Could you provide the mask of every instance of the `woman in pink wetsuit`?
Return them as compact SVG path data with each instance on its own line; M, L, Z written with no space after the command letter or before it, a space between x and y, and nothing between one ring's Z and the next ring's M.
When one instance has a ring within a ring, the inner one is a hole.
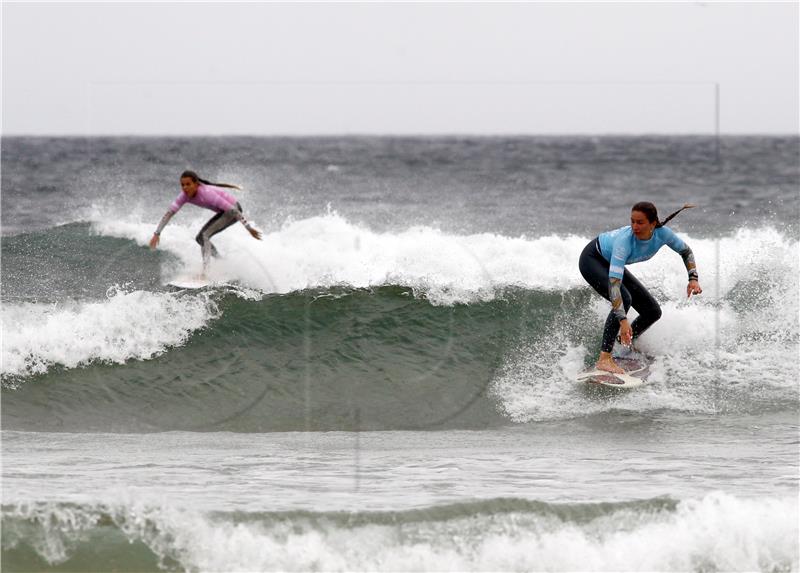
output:
M201 247L203 260L203 269L205 274L211 256L217 257L218 253L214 245L210 242L210 238L238 221L242 223L251 235L256 239L261 239L261 233L250 225L243 216L241 207L234 197L222 189L222 187L239 189L238 187L230 184L211 183L198 177L194 171L184 171L180 178L182 191L173 202L161 220L150 241L150 248L155 249L159 242L161 232L172 217L186 202L215 211L217 212L204 226L196 236L196 240Z

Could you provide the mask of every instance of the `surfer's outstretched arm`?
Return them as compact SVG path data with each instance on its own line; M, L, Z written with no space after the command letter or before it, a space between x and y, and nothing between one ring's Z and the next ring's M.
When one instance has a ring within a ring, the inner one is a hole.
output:
M150 241L150 248L155 249L160 239L160 234L163 229L170 220L175 214L172 210L168 210L162 218L154 232L153 236Z
M692 250L687 244L684 249L680 250L679 253L683 260L688 274L687 297L689 297L693 294L697 295L702 293L702 289L699 284L698 275L695 261Z

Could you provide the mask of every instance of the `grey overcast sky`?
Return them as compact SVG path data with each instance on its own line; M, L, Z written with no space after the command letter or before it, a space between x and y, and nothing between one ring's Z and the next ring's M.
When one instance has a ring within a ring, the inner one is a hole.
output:
M550 3L2 3L2 134L78 135L123 134L159 135L242 134L262 135L365 134L715 134L768 133L797 134L799 129L800 16L797 2Z

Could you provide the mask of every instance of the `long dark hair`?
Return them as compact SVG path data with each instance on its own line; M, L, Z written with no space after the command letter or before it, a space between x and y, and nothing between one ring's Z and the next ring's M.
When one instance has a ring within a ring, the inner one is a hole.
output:
M694 208L695 205L687 203L685 204L679 209L671 214L662 221L658 221L658 215L657 210L654 204L649 202L637 202L631 209L631 211L636 211L644 213L650 223L656 222L656 228L664 226L679 213L685 209Z
M181 174L180 179L189 178L196 182L202 183L206 185L210 185L220 187L236 189L241 190L241 187L232 184L222 183L213 183L207 180L203 179L198 176L196 172L190 170L186 170Z

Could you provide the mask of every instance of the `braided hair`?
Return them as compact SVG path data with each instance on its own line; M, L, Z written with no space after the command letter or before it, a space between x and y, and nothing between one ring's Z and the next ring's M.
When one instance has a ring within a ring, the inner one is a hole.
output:
M687 203L685 204L679 209L668 216L662 221L658 221L658 215L657 210L654 204L649 202L637 202L631 209L631 211L636 211L644 213L650 223L656 222L656 228L664 226L679 213L685 209L694 208L695 205Z
M219 187L236 189L241 191L241 187L232 184L222 183L213 183L207 180L203 179L198 176L196 172L190 170L186 170L181 174L180 179L189 178L193 181L208 185Z

